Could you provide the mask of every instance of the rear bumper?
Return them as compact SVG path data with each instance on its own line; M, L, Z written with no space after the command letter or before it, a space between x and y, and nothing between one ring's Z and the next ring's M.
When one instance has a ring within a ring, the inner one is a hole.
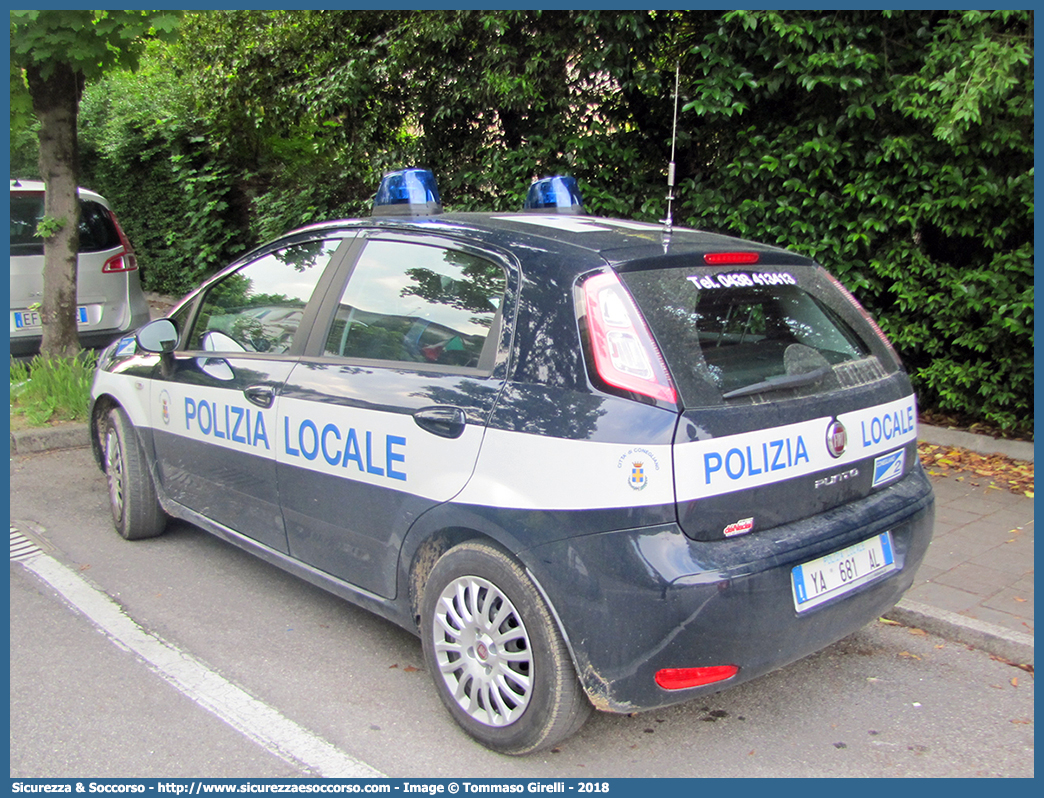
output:
M818 516L757 534L725 541L693 542L674 524L572 538L534 548L525 557L553 607L568 638L581 681L595 706L605 711L626 712L667 706L741 683L827 647L888 611L911 585L931 539L934 521L934 502L930 484L919 466L900 482L872 496ZM887 530L892 534L897 570L801 614L795 610L791 585L791 568ZM659 669L736 665L740 671L727 682L668 692L653 680Z

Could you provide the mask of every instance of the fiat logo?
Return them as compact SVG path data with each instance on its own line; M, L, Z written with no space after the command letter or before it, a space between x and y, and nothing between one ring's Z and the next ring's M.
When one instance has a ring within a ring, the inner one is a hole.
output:
M834 458L839 458L844 453L847 442L847 433L843 424L839 421L835 419L828 425L826 437L827 448L830 454Z

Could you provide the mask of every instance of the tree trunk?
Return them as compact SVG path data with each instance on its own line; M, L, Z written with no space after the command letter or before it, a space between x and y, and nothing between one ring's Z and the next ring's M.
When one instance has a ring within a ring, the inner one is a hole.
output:
M58 64L47 78L41 78L39 67L27 68L27 79L35 114L40 123L39 140L39 166L46 190L44 209L45 227L59 226L44 242L43 298L41 316L43 329L41 351L42 355L71 358L79 351L77 316L77 255L79 247L79 227L77 121L79 100L82 87L82 76L65 64Z

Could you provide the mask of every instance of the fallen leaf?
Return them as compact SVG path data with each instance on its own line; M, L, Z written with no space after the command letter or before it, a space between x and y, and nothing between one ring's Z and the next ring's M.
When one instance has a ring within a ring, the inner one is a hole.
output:
M389 665L389 669L395 669L399 667L397 663L390 666Z
M403 671L408 673L413 672L420 670L416 667L412 666L407 666L403 668Z
M1020 597L1013 597L1013 600L1017 602L1024 603L1028 600L1025 599Z
M906 651L901 651L903 652L899 652L899 656L907 658L910 658L918 660L922 659L920 656Z
M917 628L911 628L908 630L910 635L925 635L927 634L924 630Z
M988 490L1007 490L1033 499L1034 485L1034 467L1032 462L1018 461L1003 455L982 455L956 447L943 447L919 443L918 450L922 464L931 476L949 476L960 482L967 476L973 477L966 483L978 488L982 483L975 480L974 476L985 477L992 483L986 486Z
M882 617L878 619L882 623L888 625L895 625L897 626L902 625L896 621L886 618Z
M1012 686L1017 688L1018 686L1018 677L1012 677L1011 681L1010 682Z

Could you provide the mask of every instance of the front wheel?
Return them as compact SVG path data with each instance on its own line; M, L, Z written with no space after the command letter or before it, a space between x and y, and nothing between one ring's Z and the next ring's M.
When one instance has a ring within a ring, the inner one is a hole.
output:
M485 543L469 542L448 551L435 565L424 589L421 621L425 661L442 700L461 728L483 745L504 754L521 755L554 745L579 729L592 709L579 683L562 636L543 599L520 566L503 552Z
M123 410L116 406L107 415L104 431L104 456L105 472L108 484L110 508L116 530L124 539L133 540L155 537L163 532L168 518L159 504L150 472L133 426Z

